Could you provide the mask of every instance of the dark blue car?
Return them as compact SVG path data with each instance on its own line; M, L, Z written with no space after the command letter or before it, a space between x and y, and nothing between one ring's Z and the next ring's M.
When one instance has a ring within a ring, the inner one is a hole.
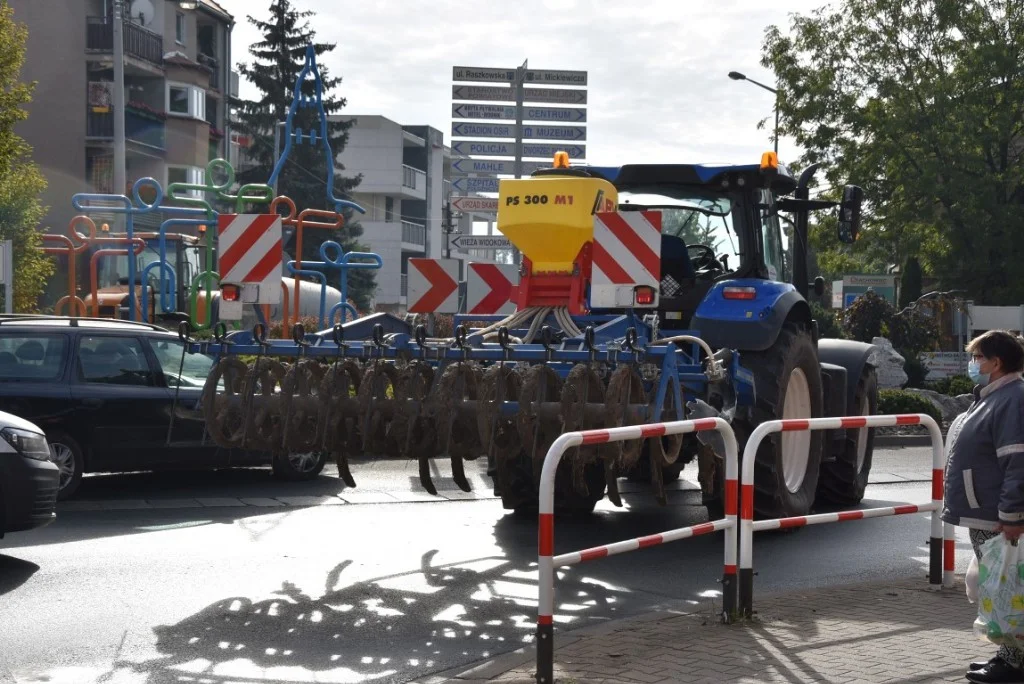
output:
M299 454L273 458L268 453L218 448L206 434L200 406L202 390L215 359L202 354L186 354L182 365L183 346L177 335L155 325L107 319L0 315L0 409L34 422L45 432L54 462L60 470L59 499L69 498L76 490L84 473L146 471L173 468L217 468L273 465L275 474L285 479L298 480L315 478L324 467L324 454Z

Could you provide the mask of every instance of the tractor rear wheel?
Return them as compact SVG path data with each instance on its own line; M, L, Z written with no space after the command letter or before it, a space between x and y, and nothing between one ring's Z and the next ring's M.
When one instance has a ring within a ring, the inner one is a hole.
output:
M863 499L871 468L874 436L875 431L872 427L847 431L847 437L843 443L844 447L833 462L823 463L818 493L818 498L821 503L831 505L850 506L859 504ZM877 409L878 394L876 370L870 366L865 366L858 381L853 407L847 413L852 416L867 416L874 415Z
M786 324L772 347L763 352L744 352L741 357L743 364L755 374L756 401L751 424L736 420L743 445L755 426L770 420L819 418L823 413L822 381L816 350L810 333L791 324ZM817 489L822 449L821 432L804 430L777 433L764 438L757 449L754 484L755 495L754 507L756 515L763 518L776 518L804 515L811 510Z

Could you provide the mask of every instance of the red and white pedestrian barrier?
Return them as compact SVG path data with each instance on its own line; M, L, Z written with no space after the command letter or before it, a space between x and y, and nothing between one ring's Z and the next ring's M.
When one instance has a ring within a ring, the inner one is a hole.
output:
M753 572L753 533L761 530L784 529L826 523L926 512L931 512L929 583L934 586L952 586L955 548L952 525L943 524L940 517L944 499L944 469L945 461L943 441L939 427L933 418L924 414L894 415L769 421L761 424L753 431L745 446L742 463L741 498L739 597L740 611L747 617L752 616ZM904 505L754 521L754 467L757 450L762 440L770 434L791 431L886 427L898 425L923 425L928 428L932 443L933 460L932 479L932 501L925 503Z
M553 656L554 568L567 566L722 530L725 534L724 566L722 583L724 619L728 620L736 608L736 578L738 479L738 448L734 433L728 423L720 418L703 419L565 433L553 443L545 457L540 481L538 535L539 594L537 626L537 668L536 681L540 684L553 684ZM697 432L717 429L722 435L726 450L725 458L726 474L724 498L725 518L702 524L554 556L554 487L557 468L565 452L573 447Z

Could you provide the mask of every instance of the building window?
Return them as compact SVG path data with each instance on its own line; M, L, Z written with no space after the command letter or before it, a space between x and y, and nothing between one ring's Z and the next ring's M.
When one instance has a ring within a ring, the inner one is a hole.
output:
M200 167L184 166L175 166L167 165L167 185L174 183L183 183L195 185L205 186L205 169ZM189 190L185 193L178 193L178 195L187 194L193 197L199 198L203 198L204 192L197 190Z
M393 215L394 211L394 199L388 195L385 199L385 222L392 222L394 219Z
M176 34L176 42L181 45L185 45L186 31L186 19L184 14L179 11L176 15L176 22L175 26Z
M196 86L167 82L167 104L166 109L168 114L206 120L206 94L205 90Z

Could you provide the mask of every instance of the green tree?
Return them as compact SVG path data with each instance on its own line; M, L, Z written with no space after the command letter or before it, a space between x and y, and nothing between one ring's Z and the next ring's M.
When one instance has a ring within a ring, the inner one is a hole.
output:
M330 76L320 57L336 49L335 43L319 43L307 20L314 12L297 10L290 0L272 0L269 10L270 21L260 21L249 15L248 21L260 31L262 39L249 47L252 62L238 64L239 72L254 85L261 95L258 99L241 101L236 112L237 127L253 141L248 153L255 165L239 175L240 182L267 182L275 165L274 134L276 123L286 119L291 105L296 81L304 65L307 45L313 44L317 58L317 65L322 81L324 110L328 116L339 114L347 100L333 94L343 79ZM290 197L299 209L335 209L327 201L327 167L322 145L294 144L278 179L278 193ZM320 261L319 246L327 239L338 241L346 251L368 251L367 247L357 242L364 229L347 209L344 213L345 225L341 230L308 229L303 232L303 261ZM376 286L372 270L356 270L349 273L349 295L359 309L368 311ZM344 149L352 122L328 121L328 136L333 153L337 156ZM296 113L292 126L307 133L311 130L319 131L319 116L315 108L301 108ZM348 177L335 173L333 194L344 198L359 184L362 176ZM304 96L315 95L314 81L308 78L302 84ZM295 249L294 235L284 248L293 254ZM335 162L336 171L344 168Z
M895 0L844 0L810 14L793 16L788 33L774 26L768 28L761 62L777 75L782 134L794 137L804 153L799 163L824 162L826 182L832 189L853 181L866 189L863 245L858 240L857 253L895 265L914 254L925 268L943 274L944 286L966 289L976 300L988 304L1017 303L1024 298L1024 282L1013 269L998 267L1024 258L1024 168L1021 142L1024 98L1024 6L1014 0L921 0L912 4Z
M46 211L38 199L47 182L31 159L31 147L14 132L15 124L27 118L28 113L23 107L31 101L34 84L21 83L18 78L24 62L27 27L14 21L13 10L5 0L0 0L0 240L11 240L13 245L14 277L14 306L18 312L30 312L35 310L48 278L53 274L54 264L39 251L41 240L36 228Z
M919 261L914 257L908 257L903 268L900 279L900 283L899 304L900 308L905 308L922 296L922 272Z

